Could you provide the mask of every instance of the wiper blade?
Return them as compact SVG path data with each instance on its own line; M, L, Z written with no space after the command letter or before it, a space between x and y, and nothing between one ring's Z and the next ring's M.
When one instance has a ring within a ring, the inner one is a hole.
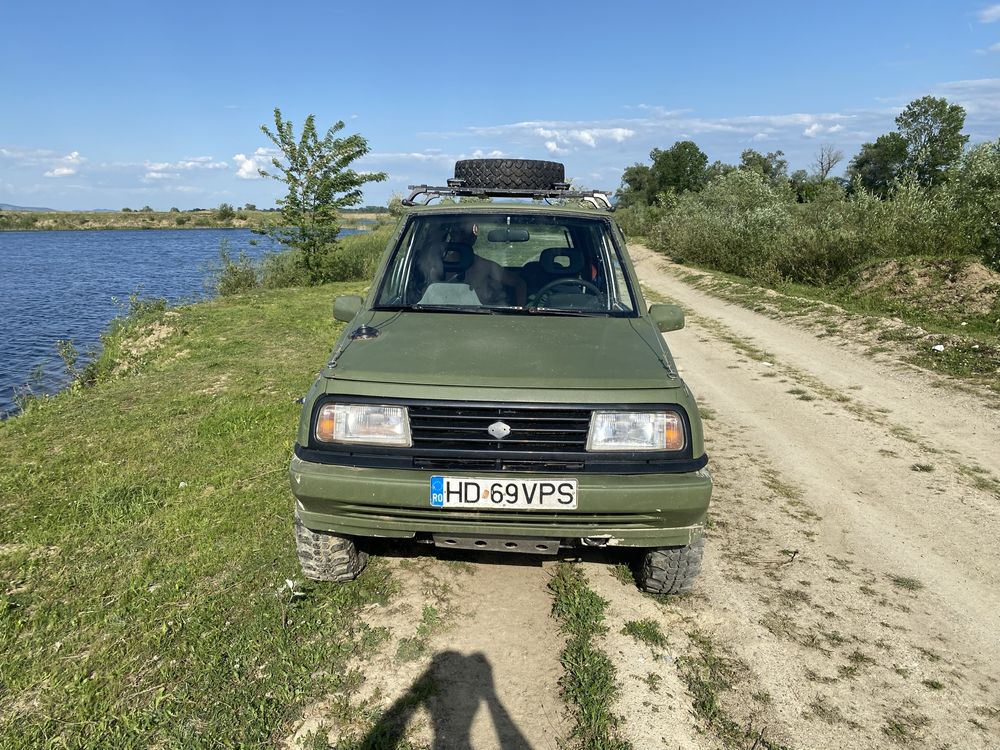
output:
M422 304L418 303L401 309L407 310L443 312L472 313L477 314L493 314L493 310L487 307L458 305L434 304Z
M588 317L595 315L603 315L603 312L589 312L578 310L574 310L558 308L536 307L527 307L527 311L532 314L536 314L560 316Z

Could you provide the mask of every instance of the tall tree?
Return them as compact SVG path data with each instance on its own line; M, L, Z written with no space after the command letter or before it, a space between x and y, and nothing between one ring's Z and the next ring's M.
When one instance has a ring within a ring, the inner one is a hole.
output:
M883 198L888 195L893 185L903 174L907 158L907 140L896 131L878 137L875 142L863 144L860 151L849 163L848 176L853 183L858 183L864 188Z
M844 157L844 152L830 145L823 145L816 157L814 164L817 176L820 181L826 180L829 175L839 162L840 163Z
M367 142L359 133L338 139L335 135L345 127L342 121L336 122L321 139L316 131L314 114L307 115L300 137L296 138L292 122L283 119L280 109L274 108L274 131L261 124L261 129L281 152L282 158L272 157L275 172L259 169L260 176L279 180L287 186L287 195L277 201L281 218L266 231L281 244L299 249L301 262L310 281L314 283L330 280L329 260L333 256L340 227L338 212L341 208L358 205L362 199L362 184L386 180L386 173L360 173L349 167L354 161L370 151Z
M665 192L671 192L677 194L687 191L700 191L707 181L707 172L708 156L692 141L679 141L667 150L653 149L650 154L652 165L650 169L650 180L647 186L647 201L653 203L658 195Z
M757 172L773 183L778 182L783 179L787 178L787 160L783 159L784 153L780 150L763 154L751 149L742 151L740 169Z
M625 169L622 176L621 185L616 194L619 204L623 207L647 203L647 189L650 178L650 166L637 163Z
M907 144L905 168L914 173L920 184L929 187L936 186L947 179L947 170L958 162L969 136L961 134L965 119L965 110L959 105L950 104L943 98L925 96L911 102L896 119L897 128Z

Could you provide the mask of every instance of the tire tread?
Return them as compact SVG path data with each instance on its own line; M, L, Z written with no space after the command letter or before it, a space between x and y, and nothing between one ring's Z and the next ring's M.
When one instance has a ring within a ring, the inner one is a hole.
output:
M704 547L704 537L700 537L687 546L661 548L649 550L643 558L638 578L640 588L646 592L658 594L682 594L690 591L701 569Z
M316 531L306 528L296 512L295 521L295 530L297 554L303 574L306 578L319 581L344 582L355 579L367 565L367 554L357 549L352 539L326 531Z
M512 159L470 159L457 161L455 165L455 178L465 180L466 186L473 187L538 190L551 190L554 184L564 182L565 170L562 163L540 160Z

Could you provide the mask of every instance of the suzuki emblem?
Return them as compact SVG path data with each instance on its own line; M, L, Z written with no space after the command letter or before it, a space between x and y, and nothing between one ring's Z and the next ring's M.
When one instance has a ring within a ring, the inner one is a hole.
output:
M487 428L490 435L499 440L508 436L511 431L510 427L502 421L499 421L492 424Z

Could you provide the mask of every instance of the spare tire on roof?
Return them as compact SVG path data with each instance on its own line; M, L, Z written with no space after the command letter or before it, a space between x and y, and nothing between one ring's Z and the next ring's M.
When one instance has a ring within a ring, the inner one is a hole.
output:
M464 180L466 187L477 187L532 190L551 190L556 183L565 182L564 164L541 160L511 159L471 159L457 161L455 165L455 179Z

